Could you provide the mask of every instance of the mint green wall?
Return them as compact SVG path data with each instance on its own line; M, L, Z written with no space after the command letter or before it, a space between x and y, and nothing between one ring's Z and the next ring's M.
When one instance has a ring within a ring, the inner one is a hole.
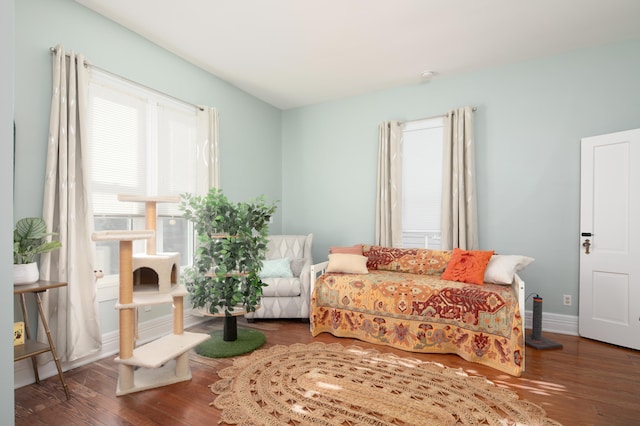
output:
M640 127L640 40L578 51L559 56L462 75L437 77L427 83L393 89L283 112L283 166L284 232L314 232L314 260L326 259L328 246L373 242L378 123L385 120L409 120L443 114L449 109L466 105L475 106L477 185L481 249L495 249L498 253L530 255L537 260L521 274L527 285L527 293L539 293L544 299L544 311L577 316L578 287L580 138ZM561 304L562 294L572 294L575 306L566 307Z
M0 365L6 366L0 370L0 425L13 425L15 416L13 384L14 380L14 369L5 367L13 364L13 345L11 332L14 320L13 316L12 267L13 262L11 237L13 229L13 212L5 210L0 217L0 284L0 333L3 337L0 343ZM0 179L3 183L0 187L0 198L6 202L10 202L13 198L13 188L11 183L13 178L13 154L14 78L14 1L0 2L0 55L3 59L0 64L0 127Z
M51 92L51 55L48 48L61 44L68 50L80 51L96 66L194 104L203 104L217 107L220 121L221 185L228 197L237 201L250 199L264 194L269 201L281 200L281 110L265 103L176 56L117 24L70 0L17 0L15 6L16 51L15 72L15 118L17 129L16 162L16 192L13 212L16 218L32 215L41 215ZM113 308L113 302L103 302L100 306L102 332L108 332L117 328L117 316ZM271 229L272 234L281 231L281 208L277 209ZM169 313L169 309L157 308L149 318ZM35 309L30 309L30 315L35 322Z
M16 201L14 211L17 217L33 214L40 214L50 105L51 81L51 62L50 47L61 44L67 49L83 53L92 63L99 67L194 104L203 104L218 107L220 119L221 172L222 187L231 199L243 200L264 194L269 200L281 200L281 110L265 103L183 60L119 25L70 0L16 0L16 120L18 132ZM280 230L280 211L272 228Z
M15 118L17 127L15 217L40 214L51 87L49 47L60 44L85 54L95 65L190 102L215 106L219 109L222 168L222 186L232 199L241 200L264 194L271 200L281 200L271 232L314 233L314 259L323 260L330 245L373 241L378 123L388 119L408 120L442 114L452 107L475 105L480 232L481 248L533 256L537 260L521 274L527 283L527 293L536 292L545 298L545 311L577 316L577 305L568 308L561 305L561 294L578 296L579 142L582 137L640 127L640 41L621 43L463 75L438 77L427 83L383 91L283 112L253 97L70 0L17 0L15 7ZM110 323L103 330L113 330Z

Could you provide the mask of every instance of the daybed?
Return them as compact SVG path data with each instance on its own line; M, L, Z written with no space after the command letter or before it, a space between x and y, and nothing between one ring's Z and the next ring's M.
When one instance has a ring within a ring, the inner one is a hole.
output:
M497 256L490 252L444 251L424 249L399 249L363 245L361 255L340 251L329 254L329 261L311 266L311 301L310 324L313 337L325 331L339 337L349 337L414 352L431 353L454 353L469 361L489 366L514 376L520 376L524 368L524 350L525 346L522 314L524 310L524 283L516 273L534 259L522 256ZM478 271L468 267L476 260L470 254L485 253L486 261L478 282ZM476 284L465 283L466 275L475 276ZM485 280L502 283L490 283Z

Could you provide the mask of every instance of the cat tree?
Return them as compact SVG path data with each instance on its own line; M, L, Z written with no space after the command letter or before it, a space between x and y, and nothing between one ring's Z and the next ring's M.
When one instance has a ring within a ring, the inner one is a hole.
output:
M119 241L120 282L119 287L119 300L115 307L119 312L119 355L115 360L119 365L119 374L116 395L122 395L167 385L192 379L188 359L190 350L210 337L209 334L186 332L183 326L183 315L184 298L188 293L183 285L179 284L179 272L180 258L179 253L156 253L156 205L160 202L179 202L179 197L148 197L119 195L118 200L123 201L145 203L145 214L146 230L116 231L107 231L95 232L92 237L94 241ZM173 303L173 333L135 348L137 324L137 308L145 306L162 304ZM146 239L146 254L133 254L133 241Z

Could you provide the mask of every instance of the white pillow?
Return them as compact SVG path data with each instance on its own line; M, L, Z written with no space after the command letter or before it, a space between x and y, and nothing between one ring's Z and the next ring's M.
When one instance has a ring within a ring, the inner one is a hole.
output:
M327 273L334 272L347 273L364 274L368 274L367 263L368 258L366 256L353 254L334 253L328 255L329 261L326 271Z
M523 269L536 259L530 257L517 255L493 255L490 260L485 271L484 282L498 284L509 285L513 282L514 276L517 272Z

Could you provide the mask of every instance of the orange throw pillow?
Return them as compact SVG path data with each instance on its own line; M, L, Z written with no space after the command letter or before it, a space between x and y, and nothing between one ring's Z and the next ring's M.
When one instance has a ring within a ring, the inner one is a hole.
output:
M484 275L485 271L494 251L484 251L474 250L470 251L454 248L452 258L449 263L441 278L447 280L482 285L484 281Z

